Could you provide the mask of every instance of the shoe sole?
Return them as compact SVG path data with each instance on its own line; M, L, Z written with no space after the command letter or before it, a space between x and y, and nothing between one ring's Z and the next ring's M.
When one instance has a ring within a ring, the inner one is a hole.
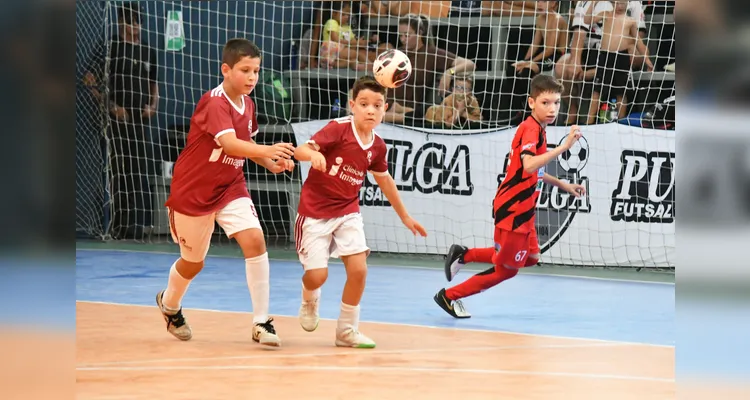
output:
M371 349L376 347L376 344L359 344L353 345L342 342L340 342L337 340L334 344L338 347L354 348L367 349Z
M451 245L448 252L444 266L444 271L446 278L448 282L452 281L451 267L456 258L450 257L456 252L461 250L459 246L455 245ZM458 249L455 252L454 249Z
M262 341L258 339L253 338L252 340L255 342L265 346L272 347L280 347L280 341Z
M165 321L165 322L169 322L169 320L167 316L162 312L163 306L162 302L161 301L162 295L163 297L164 290L161 291L156 294L156 303L161 314ZM176 338L182 341L188 341L192 338L192 334L188 337L184 338L177 335L171 332L167 329L168 333L169 333Z
M300 323L300 325L304 331L305 330L307 332L312 332L316 330L318 328L319 324L319 319L318 319L315 324L315 326L311 329L304 328L306 327Z

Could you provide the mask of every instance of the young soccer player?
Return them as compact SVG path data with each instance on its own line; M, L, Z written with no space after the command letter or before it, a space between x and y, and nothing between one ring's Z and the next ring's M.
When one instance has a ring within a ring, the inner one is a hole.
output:
M192 117L186 146L181 152L174 166L170 195L167 202L172 238L180 245L180 258L171 266L167 287L156 295L156 302L167 323L167 331L182 341L191 339L192 332L182 313L181 303L190 283L203 268L215 222L221 226L227 236L236 240L242 250L245 260L246 276L253 307L253 319L252 340L268 346L281 346L269 315L269 264L264 237L243 173L246 157L275 173L292 170L295 164L290 159L294 152L293 144L278 143L271 146L257 145L252 138L258 133L255 104L248 96L257 83L261 62L261 53L257 46L245 39L231 39L225 44L222 57L221 71L224 78L223 83L201 96Z
M302 302L299 313L300 324L304 330L311 332L317 328L319 320L318 310L321 288L328 276L328 257L342 258L348 276L343 291L335 343L339 347L374 348L376 343L358 331L361 298L364 291L367 272L366 259L369 249L366 243L362 217L359 211L359 192L368 171L372 173L377 183L406 227L414 234L426 235L425 229L409 215L400 197L395 183L388 171L385 142L373 130L383 119L387 106L385 99L386 89L370 76L363 76L354 83L349 104L353 115L333 120L295 150L295 157L300 161L310 161L312 167L302 188L296 223L296 248L305 272L302 279Z
M535 209L542 182L553 185L577 197L586 193L582 185L567 183L545 173L545 165L571 147L581 136L580 129L574 125L564 143L548 152L545 127L556 120L559 110L562 85L549 75L536 75L531 82L531 92L527 101L533 113L518 128L512 142L506 176L498 188L493 203L493 210L495 218L494 248L470 249L455 245L451 246L446 262L446 277L450 281L465 262L478 261L494 263L493 267L477 274L460 284L447 289L441 289L434 297L435 302L450 315L456 318L470 318L460 299L479 293L515 276L520 268L532 266L538 262L540 252L535 230Z

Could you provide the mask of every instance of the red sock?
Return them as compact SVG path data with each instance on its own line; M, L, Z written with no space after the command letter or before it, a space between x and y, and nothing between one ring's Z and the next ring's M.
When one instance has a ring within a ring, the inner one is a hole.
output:
M495 249L492 247L487 248L474 248L468 249L463 258L465 263L477 262L493 264L492 258L495 253Z
M455 300L467 297L488 289L496 285L517 275L518 269L509 269L502 266L496 266L475 275L464 282L451 288L446 289L446 297L451 300Z

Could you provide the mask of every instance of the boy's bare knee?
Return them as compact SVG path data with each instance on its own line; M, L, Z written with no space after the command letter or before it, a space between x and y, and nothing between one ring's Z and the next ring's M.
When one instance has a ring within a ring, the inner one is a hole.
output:
M193 262L180 258L176 264L175 267L177 271L183 278L191 280L203 269L205 262L203 261Z
M305 271L303 278L303 282L308 289L313 288L317 288L321 286L326 282L328 275L328 268L321 268L317 269L313 269Z
M367 274L367 269L366 260L367 254L365 252L361 253L342 257L346 268L347 280L352 281L358 281L365 282Z
M238 243L243 253L244 258L251 258L259 256L266 253L266 248L265 239L262 230L258 229L248 229L236 233L233 237Z
M350 268L347 268L347 280L362 282L366 281L367 273L367 269L365 265L361 265L363 266L358 266Z

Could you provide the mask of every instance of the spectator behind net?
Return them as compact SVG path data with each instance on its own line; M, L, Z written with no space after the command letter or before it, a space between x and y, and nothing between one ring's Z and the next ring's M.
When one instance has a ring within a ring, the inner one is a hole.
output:
M587 18L593 24L602 23L602 37L594 88L589 110L587 124L595 123L597 111L601 102L606 102L610 99L615 98L617 102L619 118L624 118L627 109L623 105L623 99L635 54L647 54L646 46L640 38L638 31L638 22L627 15L628 1L615 1L613 10L593 15L593 6ZM648 57L644 61L649 71L653 71L653 65Z
M403 123L406 116L416 119L423 118L426 108L433 104L432 98L436 97L443 98L450 89L453 77L459 73L472 73L475 69L475 64L471 61L436 47L429 37L430 23L428 17L410 14L400 18L398 27L400 44L399 49L405 53L412 63L412 74L405 84L389 92L392 112L386 114L385 121Z
M473 77L466 75L457 75L454 81L452 93L444 99L441 105L434 105L428 108L425 117L427 121L435 123L441 123L446 126L451 127L465 128L470 127L472 122L481 122L483 118L481 109L478 101L476 97L473 93Z
M523 60L513 63L509 72L513 77L507 81L512 87L506 91L512 92L511 104L512 116L511 123L516 124L522 122L526 109L526 100L532 78L542 72L553 68L556 61L566 53L568 37L566 20L557 12L559 3L554 1L537 1L537 7L533 41L529 47Z
M140 238L152 225L152 215L153 201L148 177L154 158L149 126L152 117L156 114L159 98L157 68L157 56L155 50L141 40L141 21L138 2L126 2L119 6L117 13L118 21L118 36L112 41L108 55L109 61L108 99L104 99L100 89L105 62L101 59L89 62L89 70L84 77L84 84L90 88L94 96L108 106L110 121L108 132L110 140L110 164L112 168L112 199L114 212L111 232L114 237ZM97 56L104 58L104 45Z
M597 23L591 23L591 18L586 18L591 14L595 15L613 9L610 1L578 1L575 6L571 21L572 37L570 43L570 53L560 57L555 66L554 76L562 81L564 86L563 101L568 105L566 125L580 123L579 104L584 96L588 96L592 90L591 85L596 76L598 61L598 50L601 44L602 32L602 26ZM645 37L646 29L643 7L640 1L628 1L628 13L638 22L639 34L641 38ZM634 59L635 67L639 67L648 53L646 53Z
M327 20L323 28L323 36L320 48L320 57L319 59L321 68L349 68L360 71L368 69L368 56L366 48L369 42L367 38L357 38L350 24L352 8L350 2L336 2L333 6L333 11L330 19Z

